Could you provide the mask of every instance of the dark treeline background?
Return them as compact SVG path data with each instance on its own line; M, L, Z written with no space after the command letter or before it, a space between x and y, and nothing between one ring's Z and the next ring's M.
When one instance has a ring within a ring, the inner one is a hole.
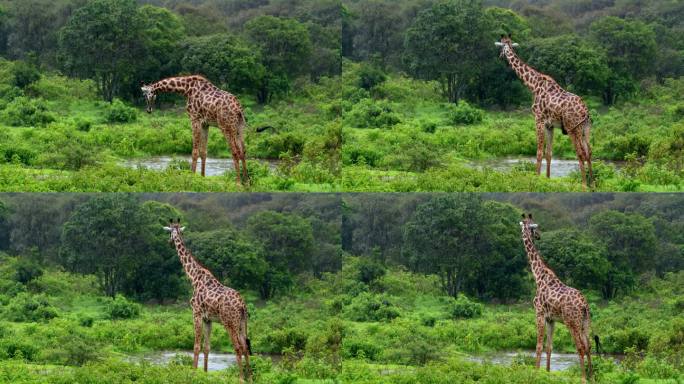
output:
M259 102L267 102L275 95L288 92L298 78L304 77L314 81L323 76L338 76L341 70L340 53L340 4L335 0L206 0L202 1L148 0L0 0L0 56L25 62L18 70L21 78L29 81L41 71L57 70L71 76L94 79L103 98L110 101L115 97L133 99L139 96L139 83L184 73L200 73L220 85L228 85L232 92L253 94Z
M387 267L402 267L414 272L438 275L445 292L455 297L461 292L484 300L509 301L533 294L534 286L521 239L520 215L523 211L532 213L541 231L541 240L536 243L543 258L565 283L584 290L593 290L606 300L629 293L651 277L684 269L684 196L668 194L595 194L368 194L348 195L343 198L342 247L345 252L364 257L360 268L369 280L382 275Z
M511 33L514 41L520 43L517 53L531 65L550 75L572 92L600 96L606 105L634 96L646 83L680 76L684 71L684 45L680 37L684 29L684 5L681 1L581 0L343 0L342 31L342 57L366 63L365 77L372 83L382 78L378 71L402 71L416 78L439 81L445 96L453 103L462 97L484 105L497 104L501 106L529 104L530 96L499 54L493 43L503 34Z
M123 294L142 300L162 301L188 296L190 289L175 250L169 242L169 234L162 228L170 218L180 218L186 227L184 237L193 254L223 282L237 289L251 289L265 299L284 294L296 287L299 278L321 277L325 272L335 272L341 269L339 198L334 195L265 194L17 194L0 196L0 252L13 256L18 278L24 283L41 274L44 268L60 268L72 272L96 275L105 295Z

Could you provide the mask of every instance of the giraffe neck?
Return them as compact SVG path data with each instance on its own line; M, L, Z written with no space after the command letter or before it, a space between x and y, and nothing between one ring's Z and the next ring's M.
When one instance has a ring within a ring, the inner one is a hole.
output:
M158 93L158 92L165 93L179 93L187 96L191 90L191 84L183 78L179 77L170 77L158 81L150 85L153 92Z
M543 281L557 279L554 272L543 262L532 240L531 232L527 229L523 228L522 237L528 259L537 287L539 287Z
M173 241L181 263L188 277L191 281L193 286L194 286L207 276L207 270L201 265L197 261L186 247L182 238L177 232L173 232Z
M506 58L509 64L516 74L528 89L535 93L535 90L539 88L540 83L546 80L544 75L524 62L517 56L512 48L508 47L505 53Z

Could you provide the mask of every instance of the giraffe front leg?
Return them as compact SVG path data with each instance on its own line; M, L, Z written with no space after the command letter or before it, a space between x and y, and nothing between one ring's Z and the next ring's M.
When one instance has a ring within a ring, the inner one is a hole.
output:
M540 175L541 168L542 154L544 146L544 137L545 125L544 121L538 119L536 123L537 150L536 153L536 175Z
M202 126L201 130L199 148L200 155L202 163L201 168L201 176L205 176L206 162L207 155L208 137L208 126Z
M535 364L536 368L540 368L542 350L544 337L545 327L545 320L542 314L538 314L536 319L537 331L536 357L536 361Z
M550 178L551 161L552 157L553 135L554 135L553 126L546 128L545 133L545 151L546 169L546 178Z
M211 345L210 347L211 334L212 324L210 320L204 321L203 326L204 335L203 346L204 359L203 363L204 367L204 371L207 372L208 370L208 356L210 351Z
M192 122L192 160L191 169L192 173L196 173L198 156L199 154L199 149L201 138L201 131L202 125L200 121L194 120Z
M546 328L546 355L547 353L546 371L550 371L551 356L553 345L553 336L555 324L554 320L549 320L545 322Z
M194 331L195 335L194 339L193 356L193 368L197 369L199 356L200 348L202 333L202 321L201 316L198 312L193 315L194 325Z

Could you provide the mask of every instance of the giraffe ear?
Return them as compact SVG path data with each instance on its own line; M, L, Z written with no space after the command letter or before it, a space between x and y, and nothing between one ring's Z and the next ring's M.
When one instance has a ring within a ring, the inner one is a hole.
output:
M517 47L520 45L517 43L512 43L511 46L513 47Z
M180 231L183 232L185 228L184 226L180 228Z
M502 43L497 41L496 43L495 41L495 45L497 46L501 46L504 44Z
M169 232L171 231L171 227L165 226L162 228L166 231L170 231Z

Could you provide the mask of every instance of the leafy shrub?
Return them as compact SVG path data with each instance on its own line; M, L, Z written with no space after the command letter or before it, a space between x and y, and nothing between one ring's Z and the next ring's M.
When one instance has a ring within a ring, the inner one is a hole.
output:
M268 351L274 353L283 353L284 350L288 349L292 349L295 351L303 351L306 345L308 334L300 329L294 328L284 328L282 329L277 329L267 334L265 341L268 345Z
M75 126L78 131L87 132L89 132L92 127L93 122L91 120L78 118L75 121Z
M46 102L42 99L32 99L25 96L15 97L11 102L9 102L6 106L0 117L5 123L11 126L38 126L47 124L55 121L55 117L48 109Z
M31 322L48 320L58 316L58 311L49 301L45 295L32 295L25 292L21 292L10 301L3 312L3 317L11 321L20 322Z
M16 87L23 89L29 85L37 81L41 78L40 72L38 70L35 66L21 61L19 61L14 63L12 67L13 83Z
M387 76L381 69L369 64L365 63L360 66L359 72L359 81L358 86L366 90L371 90L371 89L387 80Z
M401 122L399 115L393 111L391 104L386 100L374 100L367 98L361 100L352 107L351 111L346 114L345 118L351 126L359 128L389 128Z
M649 151L651 139L642 135L634 134L629 134L627 135L615 135L603 146L602 151L608 159L615 160L625 160L628 155L634 155L638 158L646 156Z
M43 274L43 271L38 264L26 259L22 258L17 262L15 274L15 280L23 284L26 284L39 277Z
M122 101L118 99L114 99L107 107L105 111L105 118L107 122L114 123L125 123L135 121L137 118L137 111L135 108L125 105Z
M367 292L364 292L353 298L350 304L346 307L344 312L347 318L354 321L386 321L391 320L400 316L399 310L390 302L388 298L375 295Z
M385 275L387 271L385 267L381 264L375 261L368 258L359 258L358 265L358 274L357 276L358 280L366 284L369 284L376 280Z
M4 145L0 145L0 162L4 161L10 163L18 163L26 165L32 165L37 157L37 153L32 149L14 145L10 144L6 144Z
M457 299L452 301L450 310L451 314L454 319L467 319L479 317L481 316L484 309L484 305L479 303L474 302L467 298L465 295L459 294Z
M351 339L345 339L343 343L343 357L348 358L358 358L372 360L376 360L380 354L382 350L380 347L367 340Z
M483 121L484 115L484 111L472 106L464 100L460 100L457 104L449 104L449 117L452 122L456 124L460 124L469 125L478 123Z
M140 315L141 309L140 304L135 303L128 300L122 295L116 295L116 297L108 303L107 308L107 313L110 319L127 319L136 318Z

